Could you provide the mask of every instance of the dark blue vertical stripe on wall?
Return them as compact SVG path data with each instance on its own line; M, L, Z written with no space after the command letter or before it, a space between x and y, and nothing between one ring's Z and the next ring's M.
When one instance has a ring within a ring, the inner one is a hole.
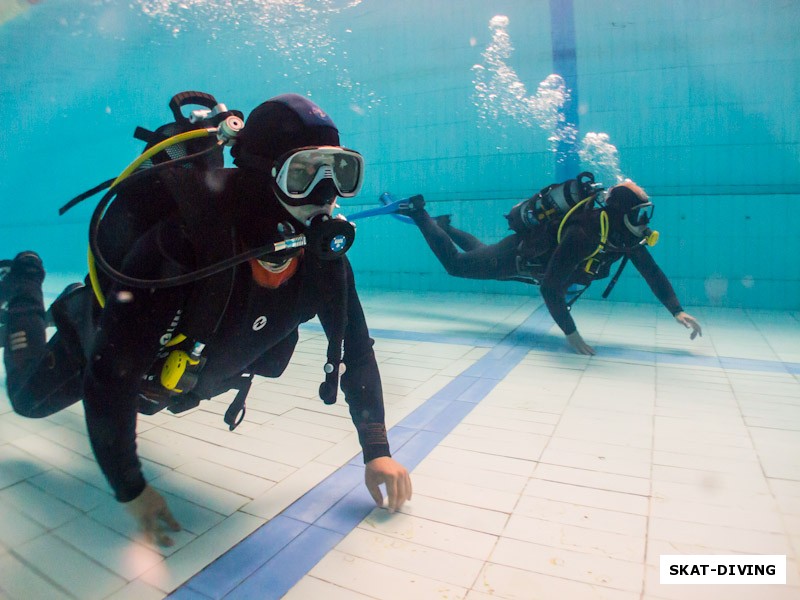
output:
M562 76L571 95L570 101L564 106L566 124L575 127L576 132L579 126L578 103L578 85L576 51L576 39L574 23L574 9L572 0L550 0L551 28L553 67L554 72ZM574 177L579 172L579 158L577 152L576 140L564 141L562 138L557 149L556 177L559 181Z

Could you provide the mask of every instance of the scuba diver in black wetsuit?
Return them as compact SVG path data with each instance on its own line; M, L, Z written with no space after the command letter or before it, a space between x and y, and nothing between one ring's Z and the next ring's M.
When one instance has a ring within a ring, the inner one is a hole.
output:
M92 248L99 267L92 275L92 286L71 285L50 308L59 331L45 343L45 314L42 297L43 265L36 253L28 251L0 264L0 304L5 304L5 360L8 394L15 412L32 418L46 417L83 398L89 436L96 459L119 501L123 502L148 537L164 545L173 544L166 528L180 529L162 497L144 479L136 450L136 411L151 414L164 407L177 413L232 388L241 390L225 418L232 430L244 416L244 398L254 375L277 377L285 370L298 340L298 326L318 315L329 342L320 395L326 403L336 402L341 362L347 367L340 381L364 453L366 485L378 505L384 501L378 485L385 483L390 511L397 510L412 494L408 470L392 459L386 434L381 379L346 251L353 239L353 226L331 215L338 197L355 197L364 178L361 154L341 147L337 127L319 107L302 96L287 94L264 102L252 112L231 148L237 169L188 168L184 165L147 169L116 186L116 197L96 228ZM121 249L118 240L139 218L153 223ZM143 209L164 211L160 218L146 220Z
M692 330L691 339L703 333L698 321L683 310L668 279L653 259L646 246L655 244L658 235L647 227L654 207L645 192L630 179L609 189L603 207L595 208L585 200L593 200L598 191L581 178L592 174L586 173L562 185L549 187L530 199L517 204L507 217L515 232L495 244L487 245L471 235L452 226L448 215L432 217L425 211L423 196L415 196L402 203L399 214L411 217L422 233L429 246L451 276L476 279L517 280L539 285L550 314L564 333L569 344L579 354L593 355L596 351L585 342L578 332L569 310L571 303L566 298L571 285L579 285L584 291L592 281L608 277L612 263L622 259L620 270L629 259L641 274L655 295L681 325ZM541 206L541 198L551 192L558 198L549 205L562 204L564 219L550 219L550 213L558 211ZM582 188L583 193L573 192L574 200L566 201L571 188ZM616 281L618 271L604 297Z

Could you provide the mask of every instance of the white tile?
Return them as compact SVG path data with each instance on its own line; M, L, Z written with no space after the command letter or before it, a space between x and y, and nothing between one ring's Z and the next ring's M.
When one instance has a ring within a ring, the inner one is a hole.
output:
M109 492L97 488L58 469L53 469L29 479L29 483L35 486L48 494L61 500L85 512L95 507L109 497Z
M199 534L206 531L223 520L224 516L207 510L178 498L162 492L170 510L182 528L179 532L170 531L169 535L174 542L173 546L167 547L159 546L145 538L134 518L128 514L123 505L113 499L90 512L88 516L98 523L118 533L128 539L166 556L174 553L196 538Z
M490 598L501 598L509 600L553 600L557 599L572 600L639 600L639 593L625 591L541 573L488 562L473 588L477 593L471 593L467 599L486 600Z
M314 462L338 467L345 464L355 457L361 455L362 450L356 433L354 432L318 456Z
M412 482L414 493L455 503L509 513L513 510L520 494L501 491L477 485L473 485L433 476L429 476L414 472ZM480 483L479 477L476 473L476 483Z
M310 440L298 435L287 432L267 431L260 430L259 438L247 436L219 428L211 427L183 421L178 421L170 424L170 429L184 435L271 460L297 467L304 465L320 453L331 447L331 443L320 440Z
M631 562L643 562L645 553L643 536L624 535L619 533L580 526L569 525L544 519L534 518L513 514L510 519L503 533L504 537L551 547L598 555Z
M141 581L149 585L168 593L187 581L191 577L265 523L265 520L241 513L235 513L201 536L191 542L142 575Z
M0 544L12 549L17 546L33 539L43 534L46 530L44 526L17 509L11 504L0 499Z
M156 552L131 540L87 517L81 517L53 531L54 534L112 572L129 581L137 578L143 573L159 563L163 560L162 556Z
M522 443L516 440L512 441L504 438L499 434L492 438L485 438L451 433L442 441L441 445L453 448L469 450L506 457L515 458L523 460L538 460L546 442L546 438L542 436L531 437L529 441ZM503 430L495 430L501 432Z
M273 481L238 471L225 466L215 464L203 459L199 459L181 465L176 471L195 479L234 493L247 498L252 499L259 496L275 485Z
M451 553L361 528L356 528L335 547L337 551L406 572L465 588L470 586L483 566L482 560Z
M464 465L478 469L525 477L531 476L537 463L531 460L525 460L474 451L469 449L453 448L440 445L431 451L427 458L455 465Z
M170 469L176 468L190 460L189 450L184 450L183 444L172 446L167 444L166 436L163 436L164 430L157 428L153 428L137 435L137 453L140 458L149 460L158 465L162 465ZM156 441L152 440L149 436L154 436Z
M164 597L164 592L139 580L131 582L116 592L107 597L106 600L162 600Z
M455 464L434 459L429 456L415 468L413 475L415 481L418 476L432 477L442 481L455 482L507 493L514 495L514 500L521 493L527 482L527 477L478 468L474 465L468 463L464 464Z
M327 426L293 419L287 415L292 414L288 412L286 416L274 417L263 425L262 432L274 429L288 432L313 439L317 439L334 444L342 440L354 430L353 422L337 417L332 417L350 426L345 429L333 424Z
M439 600L462 600L466 594L467 589L436 579L432 579L397 569L334 550L326 555L309 573L312 577L382 600L407 600L411 598L435 598Z
M499 535L502 531L508 518L506 513L468 506L428 497L415 493L412 500L404 505L401 510L403 513L438 522L456 526L488 534Z
M738 508L672 499L654 498L651 504L650 516L654 517L699 523L715 526L727 526L739 528L745 530L753 530L767 532L783 532L785 527L780 515L776 511L772 512Z
M358 527L369 531L373 531L402 540L411 541L421 545L459 555L485 560L498 540L496 536L399 512L391 514L384 510L375 509Z
M204 482L176 471L172 471L152 481L153 485L167 492L185 499L224 515L230 515L250 501L251 499L247 497Z
M44 535L16 548L14 552L27 563L35 566L54 583L78 598L89 600L102 599L123 587L127 582L71 546L52 535Z
M286 478L262 495L242 507L240 511L266 519L270 519L278 514L313 487L336 470L336 466L312 462L299 469L290 476Z
M710 493L722 493L739 490L749 493L765 494L769 492L766 480L761 474L751 473L747 476L730 473L725 473L691 468L654 465L652 472L653 481L660 481L690 485L708 489Z
M0 419L0 443L7 444L21 438L29 436L30 432L26 429L13 422L11 414L7 413L2 415ZM0 398L5 398L4 394L0 393ZM4 385L1 387L4 389ZM5 406L9 406L7 403Z
M531 496L523 496L514 512L517 515L546 520L552 522L612 532L634 537L644 537L646 532L647 520L645 516L597 508L561 501L557 501Z
M652 484L652 496L654 500L678 500L745 510L772 513L777 512L778 504L771 494L757 494L744 489L729 489L725 490L718 487L711 487L655 480Z
M0 595L10 600L31 600L36 599L59 600L72 600L74 596L69 595L65 589L57 586L53 581L48 580L44 574L34 569L10 554L0 553Z
M636 562L624 561L597 555L550 547L501 537L490 558L490 562L574 581L638 593L641 588L642 565Z
M531 477L524 491L525 495L533 496L561 502L634 514L647 515L649 511L649 500L648 496L593 488L539 479Z
M789 541L784 533L773 533L735 528L729 526L725 527L654 517L649 520L648 529L648 539L657 540L678 544L683 544L723 549L731 553L756 554L773 554L790 555L792 551Z
M569 467L604 473L609 473L641 478L649 478L651 465L649 460L639 460L632 458L625 458L610 456L606 456L607 452L590 454L553 449L549 445L544 451L539 459L541 464Z
M465 424L480 425L493 428L493 429L506 430L514 432L529 433L547 436L552 435L555 425L529 420L515 419L510 417L498 416L491 413L489 408L485 409L479 407L465 417L461 422Z
M555 465L539 464L536 469L534 475L538 479L570 484L603 490L619 492L644 496L650 496L650 479L630 476Z
M352 421L348 416L340 416L330 413L326 405L324 412L300 408L294 408L285 413L284 418L311 424L315 424L327 428L335 428L348 433L352 432L354 428ZM283 422L283 418L279 421Z
M367 600L374 599L374 596L369 596L363 595L353 590L333 584L311 576L305 576L283 596L283 600L310 600L315 599L336 600Z
M28 483L24 482L0 491L0 503L11 505L18 511L40 524L49 529L57 527L73 519L77 518L80 514L78 510Z
M177 468L195 459L200 458L219 465L223 465L231 469L275 481L279 481L294 472L295 468L288 465L236 450L222 445L200 440L171 431L161 429L153 435L165 449L170 447L179 448L184 455L171 468Z
M38 461L48 466L61 467L64 463L77 454L68 449L45 438L41 435L36 434L17 439L13 442L14 446L23 450L34 457Z
M83 423L83 429L78 432L68 427L60 426L47 429L41 432L41 436L72 451L87 457L93 457L93 453L86 429L85 423Z
M37 475L52 467L42 463L26 452L10 444L0 445L0 463L3 467L0 470L0 489L8 487ZM26 431L25 436L29 435Z

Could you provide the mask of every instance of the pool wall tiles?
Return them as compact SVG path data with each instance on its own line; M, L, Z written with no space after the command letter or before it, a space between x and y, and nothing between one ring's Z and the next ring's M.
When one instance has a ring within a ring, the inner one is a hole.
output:
M208 45L207 32L187 30L175 38L141 15L130 19L125 39L106 38L104 52L87 62L88 39L46 28L49 43L25 45L19 62L0 65L15 94L0 94L25 128L24 136L3 138L2 158L11 176L0 183L4 215L2 253L40 246L51 270L83 270L89 208L84 206L60 221L54 211L72 195L114 174L141 146L129 137L134 125L156 126L167 118L166 99L178 89L207 89L232 106L249 110L268 96L291 90L311 94L338 122L344 143L361 151L368 162L367 178L360 198L344 203L344 214L375 206L380 192L425 193L432 214L452 213L455 223L491 243L507 234L503 216L514 203L555 179L557 166L544 130L504 121L482 125L475 104L472 65L484 61L481 54L491 40L490 18L506 14L513 51L508 62L531 95L554 67L550 1L457 0L433 3L411 0L383 5L367 2L331 17L328 27L338 37L338 62L303 66L237 40L238 32L219 32L216 44ZM776 308L800 308L800 270L792 258L798 251L800 174L797 75L800 71L800 5L793 2L755 3L744 0L697 2L573 1L580 132L605 132L618 148L622 172L643 185L657 202L655 226L663 235L653 253L686 304ZM414 289L499 291L524 294L539 293L522 284L460 280L446 275L414 228L386 216L359 222L357 243L350 253L360 285ZM630 267L613 293L615 301L651 301L654 297ZM32 26L19 19L5 25L2 34L27 40ZM44 3L32 17L56 20L65 7ZM164 57L193 43L198 58L171 62ZM76 75L52 70L57 54L61 70L76 63ZM601 281L588 293L596 298L605 286ZM150 74L158 66L157 86Z

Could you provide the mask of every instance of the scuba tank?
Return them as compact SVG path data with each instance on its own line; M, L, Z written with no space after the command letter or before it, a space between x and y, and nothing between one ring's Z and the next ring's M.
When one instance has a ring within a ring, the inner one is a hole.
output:
M582 172L575 179L571 179L561 183L554 183L544 188L532 197L522 201L513 207L506 217L512 230L518 233L529 233L553 221L561 219L583 200L592 196L603 188L600 184L595 183L594 175L589 172Z

